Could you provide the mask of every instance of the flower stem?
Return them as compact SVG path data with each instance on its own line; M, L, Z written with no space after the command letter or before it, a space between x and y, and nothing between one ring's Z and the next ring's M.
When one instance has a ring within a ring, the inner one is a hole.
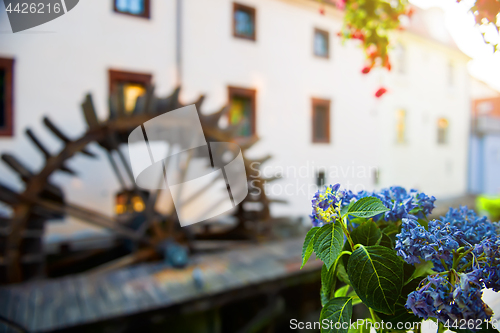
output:
M452 269L456 269L462 259L473 250L472 246L471 248L467 250L467 251L463 253L455 259L454 257L453 265ZM459 248L457 251L457 253L460 249L464 249L463 248Z
M440 259L441 263L447 272L449 269L446 263L443 259Z
M341 218L339 221L340 222L345 235L351 247L354 251L354 244L350 235L349 231L347 229L346 223L344 222L345 220Z
M375 314L375 313L372 308L369 308L369 309L371 316L372 322L374 323L378 322L377 318Z

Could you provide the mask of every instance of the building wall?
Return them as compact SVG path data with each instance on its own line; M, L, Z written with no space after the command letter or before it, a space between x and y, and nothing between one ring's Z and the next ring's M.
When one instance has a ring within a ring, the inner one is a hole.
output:
M406 47L407 67L405 74L375 70L368 75L361 74L365 56L356 41L342 44L336 34L341 28L342 14L328 6L325 15L319 15L317 2L302 0L243 0L243 4L255 7L257 11L257 38L255 42L234 38L232 34L232 2L228 0L183 0L182 69L183 101L194 100L200 93L207 96L204 112L214 111L227 102L228 85L257 89L257 133L261 140L248 154L257 157L270 153L275 157L264 166L264 177L282 173L284 178L267 188L271 197L287 197L289 205L272 208L276 215L305 215L309 213L311 197L316 190L315 175L319 168L326 168L327 183L339 182L353 190L399 185L418 188L436 196L457 196L465 193L470 102L468 89L467 58L457 51L408 33L400 33L396 37ZM57 144L41 126L41 115L47 114L74 136L84 131L84 122L78 106L87 90L93 92L97 108L104 119L108 89L107 72L109 68L152 73L159 93L164 94L175 87L175 0L152 1L152 17L149 21L112 12L112 1L86 0L65 16L31 31L14 35L4 34L0 41L0 56L16 57L15 124L16 136L12 139L0 138L0 151L13 150L36 167L43 163L21 132L29 125L55 148ZM67 189L70 200L90 203L94 208L110 213L116 181L106 165L77 158L69 164L82 173L79 181L63 176L54 177ZM331 144L311 144L311 101L313 97L331 100ZM314 27L330 32L330 59L315 58L312 48ZM401 108L407 110L407 144L396 145L395 112ZM450 124L449 145L436 145L437 117L448 116ZM454 87L447 85L448 61L453 61L455 72ZM3 182L14 183L13 174L0 165ZM382 84L390 91L381 98L375 98L373 94ZM0 29L9 30L5 14L1 12ZM380 169L380 181L375 185L375 169Z
M202 24L192 24L186 27L184 38L184 76L185 96L193 97L200 92L207 92L208 103L215 106L226 102L228 85L257 89L257 132L262 141L249 153L256 156L271 153L274 157L269 163L268 172L284 170L284 179L269 188L270 195L285 193L291 205L276 208L275 212L282 214L302 214L309 211L310 200L315 190L315 173L320 168L326 168L327 183L339 182L353 190L371 189L394 185L415 187L440 197L458 196L466 193L466 182L470 100L468 90L467 58L458 51L409 33L402 33L396 36L406 49L406 74L376 70L366 76L360 73L364 61L363 54L356 42L347 42L344 46L336 35L341 27L341 13L326 7L326 16L319 15L317 3L310 1L280 1L244 0L243 4L255 7L257 11L257 42L233 38L231 28L231 0L210 1L192 0L186 2L186 17L196 17L196 13L203 12ZM311 97L331 99L331 144L311 144ZM314 56L312 47L314 27L330 31L331 59L321 59ZM400 107L408 111L407 144L396 145L395 113ZM437 121L438 117L448 117L450 125L449 144L437 146ZM390 92L380 99L374 97L375 91L383 84ZM448 69L451 61L454 68L452 87L448 83ZM380 169L380 180L377 186L374 181L374 168Z
M25 127L31 127L52 153L57 153L62 146L43 125L42 118L47 114L70 138L77 138L87 129L80 107L86 93L91 92L99 116L103 120L107 118L108 94L109 90L108 69L151 73L159 95L170 93L176 84L175 57L175 1L152 1L151 16L149 20L116 13L112 9L113 2L100 0L83 0L71 11L59 18L36 28L15 34L3 33L0 39L0 57L15 57L14 96L15 103L14 124L15 135L11 138L0 137L0 152L12 152L35 171L45 162L24 133ZM109 214L113 208L115 191L119 186L103 154L97 161L79 155L67 164L79 173L79 178L70 177L57 172L52 179L64 188L69 201L85 205ZM21 189L17 175L0 162L0 182ZM3 3L0 7L0 31L11 31ZM89 148L98 154L101 150L95 145Z

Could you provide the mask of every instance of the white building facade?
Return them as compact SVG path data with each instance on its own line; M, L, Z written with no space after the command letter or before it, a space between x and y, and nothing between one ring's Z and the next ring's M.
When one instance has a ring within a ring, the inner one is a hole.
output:
M142 1L86 0L60 18L30 30L14 34L4 33L0 39L0 58L14 59L13 80L13 135L0 137L0 152L12 151L35 170L44 164L42 156L32 148L24 134L25 127L31 127L55 153L61 146L42 126L42 116L47 115L75 139L86 130L79 106L87 92L92 92L99 115L104 119L107 115L110 70L141 74L155 84L157 95L167 95L180 83L182 102L194 101L200 94L206 94L203 112L215 111L228 102L241 103L244 116L250 117L246 135L257 135L261 140L248 152L249 156L273 155L273 159L261 167L266 177L282 174L283 178L267 187L269 196L288 199L289 205L272 206L275 215L306 216L310 210L310 201L318 182L339 183L352 190L368 190L395 185L417 188L437 197L451 197L465 194L467 187L467 155L471 103L466 56L440 36L423 36L418 32L399 32L394 35L393 71L377 69L366 75L362 74L364 55L357 42L342 43L337 34L342 24L342 12L331 6L308 0L146 0ZM104 157L98 162L76 157L68 164L80 174L78 179L62 175L55 175L53 180L63 187L69 201L78 202L112 215L117 183ZM4 165L0 165L1 182L21 189L23 184ZM0 30L10 31L5 9L0 5ZM386 94L376 99L375 92L382 86L388 90ZM432 12L428 21L421 21L432 29ZM251 110L244 106L250 98L252 105ZM324 15L318 10L324 6Z

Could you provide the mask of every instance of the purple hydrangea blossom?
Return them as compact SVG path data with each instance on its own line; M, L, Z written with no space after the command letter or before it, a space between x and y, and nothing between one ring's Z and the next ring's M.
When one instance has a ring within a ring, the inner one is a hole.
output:
M421 225L417 221L416 219L408 218L404 218L402 221L402 225L401 232L396 237L397 239L395 249L398 255L402 257L407 263L412 264L420 263L423 260L430 260L435 252L434 245L435 241L431 234Z
M495 291L500 291L500 236L496 236L484 240L478 244L475 245L473 252L473 257L469 260L473 260L473 264L470 269L480 271L482 275L482 280L487 288L491 288Z
M435 271L440 272L448 270L453 264L453 253L461 247L466 251L482 241L496 237L496 223L489 222L485 217L479 218L474 211L466 209L468 207L461 207L457 209L450 208L449 212L439 220L433 220L428 223L428 231L419 224L416 220L411 219L403 219L401 233L397 235L396 248L398 254L407 262L411 264L430 260L433 262ZM462 259L458 266L466 265L472 258L472 253ZM411 240L417 233L420 240ZM443 260L444 262L447 267L443 266Z
M339 191L340 184L336 184L334 185L329 185L322 191L317 191L314 196L312 202L312 213L310 216L313 226L318 226L320 227L328 223L331 223L335 215L335 211L341 207L342 203L345 193L345 191Z
M450 208L445 217L441 217L441 221L457 228L463 232L463 240L471 244L476 244L489 237L496 236L497 232L497 223L493 223L487 220L487 216L479 217L473 210L469 210L466 206L462 206L458 209Z
M346 192L345 197L343 201L343 205L348 205L353 200L358 200L363 197L374 196L380 199L386 207L391 209L379 217L387 221L392 221L394 222L409 217L413 214L420 218L422 218L431 213L434 207L434 203L436 199L432 196L430 197L423 193L419 193L417 190L413 189L409 191L402 187L396 186L383 189L378 192L373 192L361 191L357 193L350 191Z
M472 272L465 274L455 274L456 283L452 285L444 275L432 275L423 280L420 288L409 294L405 307L410 310L417 316L426 319L430 317L436 318L444 323L448 320L462 320L491 319L493 312L482 300L482 287L478 272Z

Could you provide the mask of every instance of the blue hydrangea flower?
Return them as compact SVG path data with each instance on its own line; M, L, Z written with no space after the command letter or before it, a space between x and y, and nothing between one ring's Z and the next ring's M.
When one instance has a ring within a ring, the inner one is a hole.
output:
M405 307L410 310L417 316L426 319L432 317L437 319L444 323L448 320L462 320L491 319L493 312L482 300L482 287L480 280L479 273L474 271L466 274L455 274L456 283L452 285L445 276L436 274L429 276L422 281L420 288L409 294Z
M438 272L442 272L451 268L453 264L453 253L461 247L466 251L482 241L496 237L496 224L490 222L485 218L479 218L474 211L466 209L468 207L461 207L458 210L451 208L447 214L439 220L433 220L428 223L428 231L420 225L417 221L410 219L404 219L402 225L401 233L397 235L396 248L398 254L407 262L411 264L431 260L434 265L434 270ZM458 268L465 265L473 259L473 254L469 254L460 261ZM416 237L417 233L420 240L412 241L412 237ZM489 272L493 279L497 275L492 273L491 268ZM486 249L490 248L487 243L483 243ZM483 248L478 247L476 252Z
M386 221L398 221L411 215L416 215L419 219L431 213L434 207L435 197L430 197L423 193L420 193L413 189L409 191L402 187L396 186L392 187L383 189L378 192L373 192L361 191L357 193L354 193L350 191L347 192L343 201L343 205L348 205L353 200L358 200L361 198L369 196L374 196L380 199L386 207L391 209L380 217L375 217L374 219L382 218Z
M412 264L420 263L423 260L430 260L435 252L434 245L435 247L435 240L432 236L432 234L425 230L423 226L419 224L417 220L412 218L403 218L402 223L401 232L395 236L397 239L395 249L398 255L402 257L407 263Z
M457 228L463 232L463 240L471 244L476 244L489 237L496 236L497 232L497 223L493 223L487 220L487 217L478 217L474 211L467 208L467 206L462 206L458 209L450 208L445 217L441 217L441 221Z
M310 216L313 226L318 226L320 227L327 223L331 223L336 213L335 210L340 208L342 204L342 200L344 196L345 192L343 191L339 191L340 185L339 183L334 185L328 185L324 191L317 191L314 196L312 202L312 213Z
M480 271L481 273L482 280L487 288L490 288L496 291L500 291L500 236L496 236L484 240L478 244L476 244L473 251L473 255L469 260L474 261L469 270L473 270Z

